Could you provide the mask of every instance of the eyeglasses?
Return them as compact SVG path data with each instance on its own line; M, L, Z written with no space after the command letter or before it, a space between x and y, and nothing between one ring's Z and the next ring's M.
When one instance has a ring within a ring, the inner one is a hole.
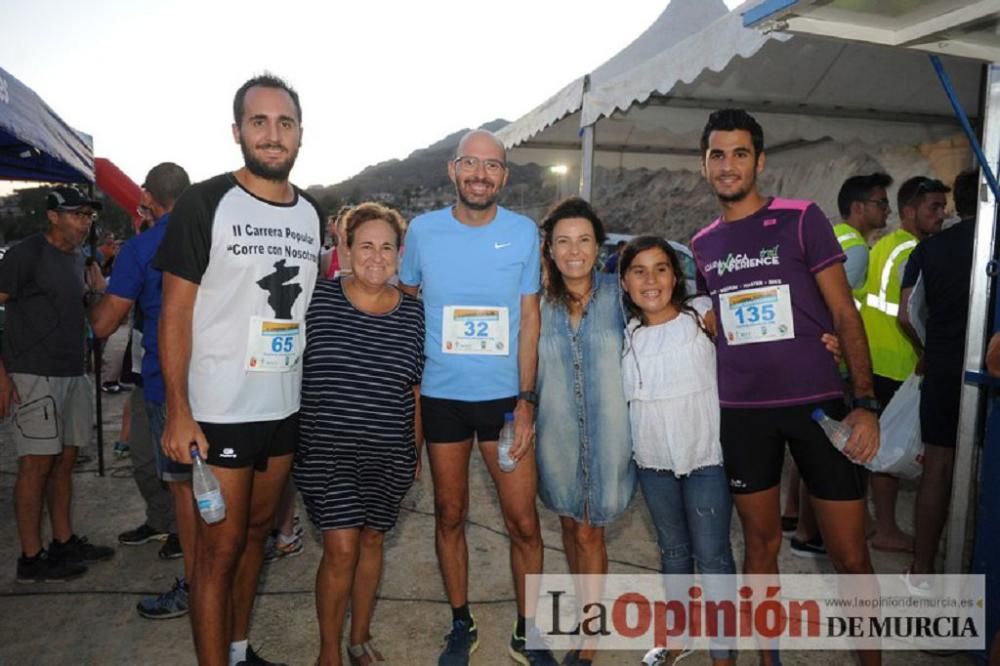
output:
M884 210L888 210L890 206L890 203L888 199L882 198L884 199L868 199L864 200L868 203L871 203Z
M453 160L453 162L458 170L465 173L471 173L476 171L482 163L487 174L495 175L500 173L506 169L506 165L504 161L493 159L488 159L482 160L476 157L470 156L460 156Z
M59 212L61 212L67 215L78 218L84 219L88 219L92 222L97 220L98 216L97 212L90 211L68 210L70 211L64 210Z

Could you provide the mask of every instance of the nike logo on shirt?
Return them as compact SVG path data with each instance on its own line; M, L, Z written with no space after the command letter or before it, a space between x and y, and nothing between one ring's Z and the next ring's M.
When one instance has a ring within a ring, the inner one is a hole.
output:
M511 242L503 243L494 242L494 248L497 249L501 249L509 246L512 244Z

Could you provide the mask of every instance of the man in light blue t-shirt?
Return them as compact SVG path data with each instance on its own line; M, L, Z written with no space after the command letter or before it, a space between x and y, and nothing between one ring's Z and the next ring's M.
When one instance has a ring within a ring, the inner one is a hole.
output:
M489 131L475 130L465 135L447 169L459 199L453 206L416 217L409 226L400 273L401 287L410 294L422 292L426 322L426 360L421 389L421 413L435 487L436 547L454 624L438 666L465 665L478 645L478 629L468 607L468 556L464 524L468 509L468 467L474 437L494 481L511 539L511 557L519 613L509 649L524 664L557 664L549 650L530 650L526 647L524 576L542 572L543 552L535 501L537 481L533 441L539 312L540 266L538 229L532 220L499 207L496 202L508 177L505 149ZM511 473L499 470L496 447L506 412L513 414L515 435L511 455L518 463Z

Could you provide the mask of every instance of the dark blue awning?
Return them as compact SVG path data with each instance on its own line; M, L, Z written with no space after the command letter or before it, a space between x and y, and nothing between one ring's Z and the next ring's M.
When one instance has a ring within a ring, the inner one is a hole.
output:
M93 182L95 178L92 138L75 130L63 121L37 94L0 67L0 179L58 182Z

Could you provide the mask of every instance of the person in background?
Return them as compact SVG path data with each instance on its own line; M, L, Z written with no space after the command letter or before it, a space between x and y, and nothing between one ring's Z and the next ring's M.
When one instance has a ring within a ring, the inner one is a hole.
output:
M165 392L158 354L159 348L158 326L162 305L162 273L152 263L166 233L174 205L190 183L187 172L176 163L164 162L152 167L143 182L142 203L156 221L151 229L132 238L122 247L103 297L91 307L89 315L94 334L99 338L116 331L131 311L135 311L144 331L141 340L144 351L141 364L142 385L135 390L128 404L142 413L135 415L134 421L146 424L147 437L132 439L133 477L146 505L146 519L143 524L119 535L119 544L136 546L153 541L163 541L158 557L165 560L184 557L184 573L166 593L143 599L137 604L137 613L148 619L166 619L184 616L188 611L188 582L193 574L195 545L196 517L192 493L190 466L169 459L162 450L161 443L165 422Z
M14 505L21 555L17 560L16 579L22 583L61 581L79 576L88 570L84 563L111 559L114 549L94 544L75 534L72 526L73 468L78 449L90 442L93 427L92 386L84 370L85 322L84 297L98 287L85 282L84 256L79 252L102 205L73 187L55 187L46 196L48 228L11 247L0 261L0 304L5 305L6 317L0 369L0 418L13 417L9 432L17 451L18 467L14 490ZM47 509L52 539L46 550L42 538L42 517Z
M941 535L948 515L952 486L955 447L957 442L974 247L979 178L978 170L970 169L959 174L954 181L954 202L960 221L947 229L922 240L910 254L901 285L901 304L898 317L900 325L920 353L923 376L920 391L920 428L924 449L923 473L920 478L915 509L915 537L913 561L906 575L914 578L913 585L927 585L922 576L933 573ZM927 307L926 342L923 346L910 320L907 305L918 276L922 277Z
M856 298L862 302L861 313L871 354L875 394L882 411L905 380L918 369L919 347L904 332L897 319L900 311L903 272L908 259L920 241L940 231L944 217L948 187L939 181L923 177L914 177L904 182L898 190L897 203L901 227L883 237L872 247L865 284L856 292ZM871 540L872 549L890 552L912 552L914 538L899 528L896 519L896 504L899 482L898 478L887 474L871 474L871 485L876 521L876 531Z

